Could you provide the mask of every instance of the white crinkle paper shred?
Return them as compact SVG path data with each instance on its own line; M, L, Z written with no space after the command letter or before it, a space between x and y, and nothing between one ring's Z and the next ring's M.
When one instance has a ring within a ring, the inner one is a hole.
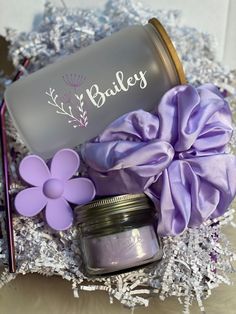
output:
M234 210L231 209L222 217L213 221L208 221L196 229L188 229L181 235L177 237L166 237L162 238L164 255L161 261L137 270L116 275L93 278L87 278L84 274L76 227L72 227L67 232L55 233L45 225L40 215L31 219L14 215L13 221L17 262L17 274L9 274L7 268L2 273L0 277L0 287L6 284L19 273L23 274L37 272L48 276L58 275L71 282L75 297L79 296L79 290L93 291L98 290L106 290L112 303L116 299L126 306L133 308L137 306L148 306L149 298L154 295L158 295L162 300L171 296L176 296L183 305L183 313L189 313L193 300L197 300L200 310L204 312L203 300L210 296L213 289L222 283L231 284L228 274L234 271L232 264L236 257L226 237L222 231L222 226L233 224L233 216ZM145 24L149 18L155 16L160 19L167 29L182 59L189 83L196 85L200 83L211 82L216 84L228 93L228 97L234 116L236 109L236 79L235 72L226 70L221 64L215 61L215 44L213 39L208 35L181 24L181 16L178 11L155 11L145 8L139 2L123 0L114 1L109 0L103 10L89 10L62 8L55 8L50 3L46 3L43 19L38 29L33 32L19 34L15 31L7 29L7 37L10 41L10 54L15 65L19 70L21 62L24 57L31 58L31 64L29 68L23 70L26 75L60 58L111 34L116 31L127 26L139 23ZM12 196L23 187L17 175L17 168L20 161L28 152L10 120L7 120L10 151L9 155L12 184L11 192ZM0 241L0 263L4 266L7 262L7 246L4 225L4 212L0 212L0 220L3 237ZM9 80L0 75L0 84L5 85L9 84ZM235 145L235 136L233 136L229 150L234 151ZM0 199L0 205L3 205L3 195L1 190Z

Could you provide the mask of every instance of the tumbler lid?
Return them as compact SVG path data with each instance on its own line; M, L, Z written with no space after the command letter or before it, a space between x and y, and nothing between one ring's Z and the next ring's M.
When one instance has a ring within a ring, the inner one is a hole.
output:
M156 30L157 30L163 41L164 42L167 49L175 66L176 70L177 73L181 84L186 84L187 82L183 68L182 64L179 58L176 50L170 38L165 29L158 19L154 18L153 18L148 21L148 22L153 25Z

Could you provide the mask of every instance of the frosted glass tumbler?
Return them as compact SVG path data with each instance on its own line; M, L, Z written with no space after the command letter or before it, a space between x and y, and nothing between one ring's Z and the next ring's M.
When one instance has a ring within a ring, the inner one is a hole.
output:
M153 18L145 25L130 26L112 35L54 63L14 83L8 87L5 93L5 98L9 111L17 129L25 143L31 151L45 158L49 158L59 149L66 147L72 148L96 136L112 121L123 114L137 109L152 110L165 92L173 86L185 83L185 78L181 63L171 41L163 27L157 19Z

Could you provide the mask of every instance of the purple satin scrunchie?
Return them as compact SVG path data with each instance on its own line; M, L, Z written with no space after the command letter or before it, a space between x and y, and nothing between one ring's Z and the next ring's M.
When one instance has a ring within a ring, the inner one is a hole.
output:
M209 84L205 84L197 88L187 85L177 86L168 91L162 98L154 113L159 116L160 124L158 138L168 142L173 146L176 153L178 153L180 158L184 158L194 156L200 156L217 153L223 153L227 144L232 136L232 121L231 112L228 104L216 86Z
M114 195L130 193L140 193L145 190L157 180L163 171L170 163L174 156L174 152L173 147L169 143L158 139L159 118L150 113L142 110L138 110L122 116L109 125L103 133L92 142L83 145L81 149L82 156L89 168L88 173L92 179L96 186L97 195Z
M225 153L225 147L232 135L231 114L229 106L215 85L207 84L196 88L189 85L176 86L165 94L153 114L140 110L135 111L124 115L110 124L96 139L82 146L82 156L88 166L89 175L94 182L99 195L113 195L144 192L151 197L159 211L158 232L163 235L176 235L181 233L188 227L198 226L208 218L214 218L223 214L227 209L236 194L236 157Z

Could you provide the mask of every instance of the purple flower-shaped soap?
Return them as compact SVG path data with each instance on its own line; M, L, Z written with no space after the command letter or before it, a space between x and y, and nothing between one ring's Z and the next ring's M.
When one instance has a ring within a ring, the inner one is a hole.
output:
M21 162L19 168L19 172L24 181L33 186L18 193L15 199L15 207L18 213L28 217L31 217L36 215L46 206L45 214L46 220L49 226L56 230L66 230L72 225L73 219L73 212L68 202L75 204L85 204L92 200L95 196L95 188L93 182L87 178L71 178L78 170L80 163L80 159L77 153L70 149L62 149L56 153L51 161L50 170L44 161L39 156L33 155L26 156Z

